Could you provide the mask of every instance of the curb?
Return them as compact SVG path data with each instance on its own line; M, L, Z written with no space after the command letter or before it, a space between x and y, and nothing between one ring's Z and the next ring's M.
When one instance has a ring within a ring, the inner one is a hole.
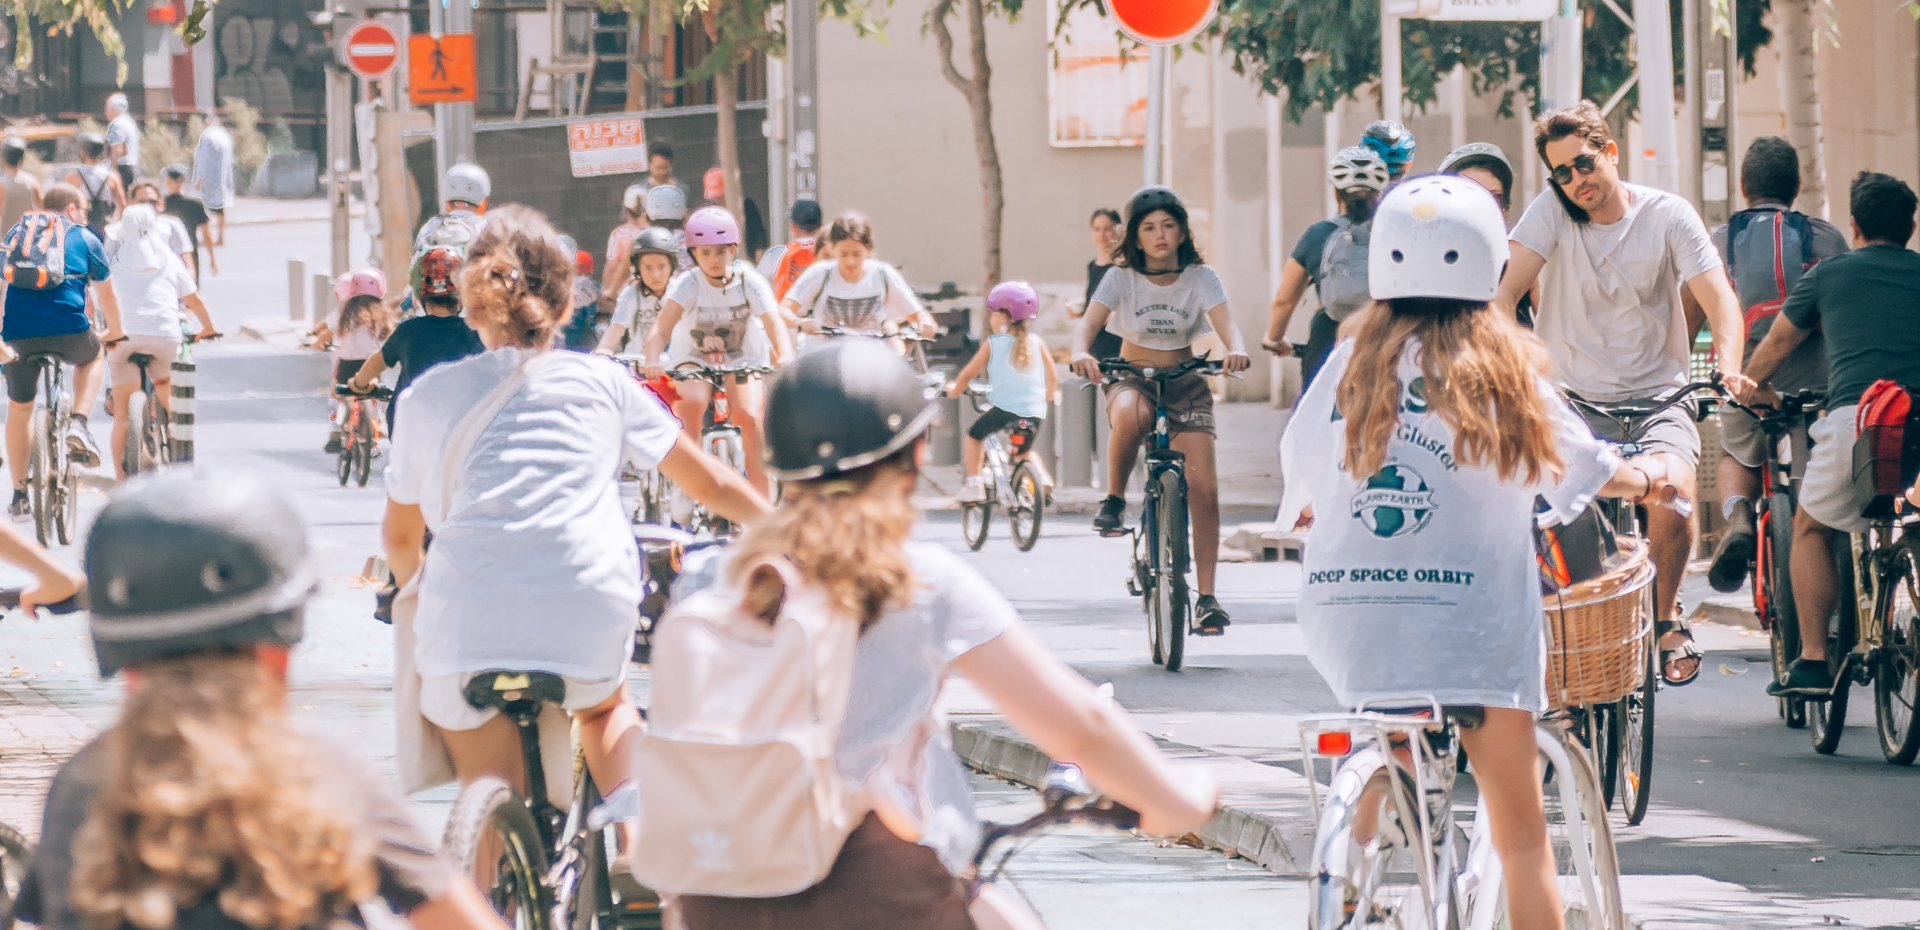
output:
M1758 630L1762 628L1750 598L1744 595L1711 596L1699 602L1690 615L1690 619L1701 619L1729 626Z

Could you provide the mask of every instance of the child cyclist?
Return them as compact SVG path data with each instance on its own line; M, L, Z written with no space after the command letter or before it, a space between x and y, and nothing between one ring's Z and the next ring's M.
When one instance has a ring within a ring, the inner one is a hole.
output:
M1226 346L1225 371L1247 370L1251 362L1227 307L1224 288L1218 276L1204 262L1193 243L1186 208L1172 188L1156 186L1140 189L1129 201L1127 224L1111 270L1103 278L1074 335L1073 369L1094 384L1102 379L1098 361L1089 351L1095 335L1104 329L1122 338L1121 357L1144 367L1166 368L1193 358L1193 342L1216 331ZM1219 509L1211 386L1197 371L1163 386L1173 448L1185 456L1198 596L1195 606L1196 634L1221 636L1230 620L1213 593L1219 545ZM1093 523L1102 535L1118 534L1124 522L1125 500L1122 496L1139 447L1155 420L1154 391L1138 376L1126 375L1107 394L1107 414L1112 428L1107 451L1109 493Z
M389 367L399 368L395 401L388 404L387 421L390 432L395 422L399 397L423 372L436 365L474 355L486 350L476 332L461 315L462 308L456 279L463 263L462 249L443 246L432 248L416 257L411 269L412 291L419 298L425 314L402 321L351 378L349 389L362 394L370 390L375 380Z
M605 333L595 351L604 355L615 355L625 351L634 340L643 347L658 316L668 288L677 269L678 246L670 231L656 227L644 230L632 241L628 282L619 293L615 309Z
M743 242L737 220L724 207L708 206L695 211L686 221L684 237L697 267L673 280L645 346L646 375L650 381L662 377L668 369L705 363L728 367L770 367L783 363L790 354L790 344L769 284L751 265L737 258ZM748 481L766 495L772 492L762 463L764 390L758 379L735 376L728 387L730 420L740 427ZM711 393L709 385L686 380L679 385L680 400L673 405L687 435L697 441Z
M1028 419L1037 427L1058 387L1057 373L1044 339L1028 330L1038 313L1038 294L1032 286L1023 281L1005 281L993 287L986 302L996 331L957 375L947 394L958 399L984 370L989 376L991 408L977 419L966 436L964 445L965 483L957 499L963 502L978 502L986 498L983 480L984 442L991 435ZM1053 484L1040 457L1027 459L1039 472L1042 484L1049 489Z
M1462 741L1489 806L1493 839L1506 873L1513 926L1527 930L1563 926L1544 814L1533 718L1546 709L1544 619L1532 539L1535 496L1541 494L1563 522L1579 514L1596 495L1644 497L1668 487L1665 469L1651 456L1623 462L1574 414L1547 379L1551 366L1539 340L1490 304L1509 252L1503 216L1491 193L1470 179L1438 175L1406 180L1382 198L1369 246L1369 284L1374 303L1349 320L1322 373L1300 402L1282 443L1286 498L1280 512L1283 526L1312 521L1300 614L1308 655L1342 703L1351 706L1421 695L1446 705L1485 708L1484 722L1463 731ZM1384 584L1343 567L1386 569L1409 581Z
M383 302L386 290L384 275L377 269L369 268L343 275L334 284L334 295L342 304L334 320L320 322L312 331L316 344L331 344L334 360L335 385L348 385L367 363L368 359L378 353L383 342L394 329L391 314ZM325 450L329 455L341 452L347 415L346 401L342 399L334 405L330 434Z

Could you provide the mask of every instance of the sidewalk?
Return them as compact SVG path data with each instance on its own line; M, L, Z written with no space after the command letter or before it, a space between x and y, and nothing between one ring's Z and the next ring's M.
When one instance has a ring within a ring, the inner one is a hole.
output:
M240 196L231 201L225 210L226 222L229 227L294 222L324 222L331 218L330 202L324 198L316 198L295 200ZM366 204L359 200L350 200L349 215L357 220L365 215Z

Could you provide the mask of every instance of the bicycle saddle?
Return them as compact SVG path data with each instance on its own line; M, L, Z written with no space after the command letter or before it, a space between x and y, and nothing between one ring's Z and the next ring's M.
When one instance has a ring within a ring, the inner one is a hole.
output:
M480 709L495 709L505 711L530 703L536 707L543 704L563 704L567 687L560 676L542 672L491 670L475 674L464 687L464 697L471 706Z
M150 354L140 353L133 353L128 356L128 361L138 366L143 367L149 365L154 361L154 357Z

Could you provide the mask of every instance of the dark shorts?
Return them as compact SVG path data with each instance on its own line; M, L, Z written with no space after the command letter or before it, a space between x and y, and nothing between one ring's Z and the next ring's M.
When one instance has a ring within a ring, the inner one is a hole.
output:
M343 359L335 361L335 385L345 385L363 368L367 360L363 359Z
M1643 454L1667 453L1680 458L1691 468L1697 468L1701 450L1700 436L1694 416L1694 404L1686 403L1667 409L1656 416L1644 428L1638 443ZM1581 412L1596 437L1616 444L1623 440L1621 426L1615 420L1583 410Z
M1167 408L1170 433L1198 433L1216 435L1211 386L1203 375L1192 372L1164 385L1162 400ZM1127 371L1108 389L1109 412L1131 394L1137 394L1150 406L1153 402L1153 387L1140 377ZM1148 428L1153 427L1149 417Z
M31 404L36 398L39 375L42 365L28 361L28 356L41 355L51 356L69 365L78 366L93 362L101 353L101 344L97 335L89 329L78 333L24 338L6 344L22 358L5 366L8 397L14 403Z
M123 189L130 188L137 178L137 172L135 166L123 164L117 164L116 168L123 185Z
M210 213L215 215L224 216L225 207L220 207L206 206L206 210Z
M1024 431L1030 438L1042 422L1042 418L1034 417L1023 417L997 407L990 407L986 412L981 414L968 431L968 436L977 441L983 441L989 436L1002 430L1013 428Z
M1334 320L1323 311L1317 311L1311 321L1305 356L1302 360L1303 382L1301 391L1303 395L1329 356L1338 339L1340 323Z

